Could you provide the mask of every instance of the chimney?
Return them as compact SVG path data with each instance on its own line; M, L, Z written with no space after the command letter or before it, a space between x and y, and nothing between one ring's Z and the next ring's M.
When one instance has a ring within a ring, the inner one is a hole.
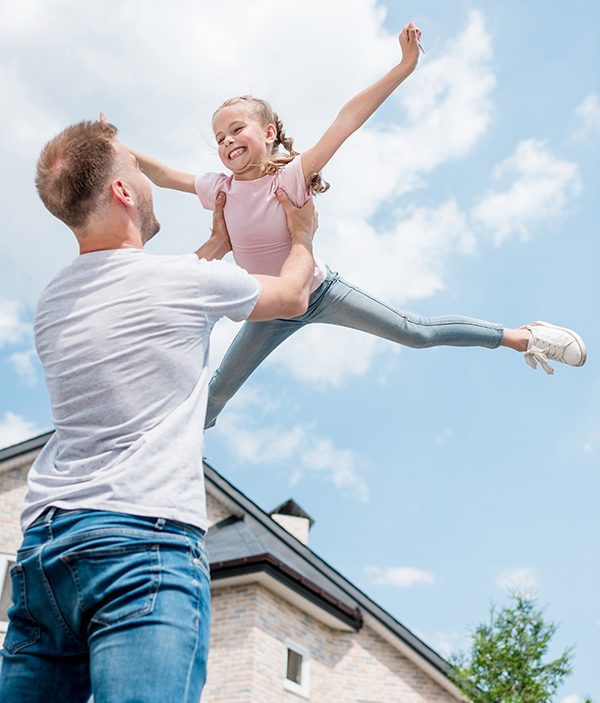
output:
M315 521L292 499L290 499L270 512L270 516L288 532L305 545L308 543L308 533Z

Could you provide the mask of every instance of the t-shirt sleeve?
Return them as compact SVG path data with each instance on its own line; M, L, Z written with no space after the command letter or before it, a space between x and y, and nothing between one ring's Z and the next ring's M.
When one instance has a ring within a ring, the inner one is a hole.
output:
M194 184L196 192L204 208L208 210L214 210L216 198L227 178L223 173L206 173L196 177Z
M200 268L199 285L199 294L205 314L214 322L224 316L236 322L244 320L250 315L260 297L261 289L259 282L252 276L235 264L218 260L207 261L202 259L197 261Z
M278 182L278 186L282 188L296 207L300 207L305 204L309 196L309 191L305 183L301 160L301 155L299 155L277 172Z

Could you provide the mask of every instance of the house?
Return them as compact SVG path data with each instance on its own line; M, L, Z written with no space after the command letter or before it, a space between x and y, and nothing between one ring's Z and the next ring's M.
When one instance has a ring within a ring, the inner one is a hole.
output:
M210 557L212 605L211 642L207 682L201 703L277 703L290 701L320 703L451 703L464 698L449 678L450 667L446 661L306 546L313 519L291 499L268 515L205 462L209 527L206 542ZM0 639L6 628L6 611L10 604L10 579L7 574L20 542L19 513L26 490L26 475L30 465L52 434L48 433L0 451Z

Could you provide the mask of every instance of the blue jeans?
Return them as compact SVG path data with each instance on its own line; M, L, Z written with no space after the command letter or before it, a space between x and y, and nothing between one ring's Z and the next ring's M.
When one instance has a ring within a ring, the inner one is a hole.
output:
M395 309L371 296L329 270L327 278L311 295L307 311L302 315L288 320L278 319L261 322L246 322L227 351L220 366L211 379L205 427L212 427L223 408L262 361L294 332L310 323L323 323L356 329L412 348L424 348L436 346L478 346L490 348L497 348L503 342L504 330L502 325L465 317L453 316L428 318Z
M14 605L9 609L10 623L2 652L3 660L0 675L0 701L24 703L85 703L93 692L95 703L198 703L205 680L209 638L210 600L209 572L202 529L170 521L102 511L79 510L65 511L52 508L26 531L16 564L11 569Z

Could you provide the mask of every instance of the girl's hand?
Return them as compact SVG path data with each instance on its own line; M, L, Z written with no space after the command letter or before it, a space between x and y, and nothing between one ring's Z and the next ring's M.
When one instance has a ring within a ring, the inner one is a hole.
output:
M419 57L421 30L417 28L413 22L409 22L403 29L399 36L399 41L402 52L402 63L406 62L416 67Z
M100 114L99 118L97 121L104 123L108 123L107 117L103 111L101 111Z

